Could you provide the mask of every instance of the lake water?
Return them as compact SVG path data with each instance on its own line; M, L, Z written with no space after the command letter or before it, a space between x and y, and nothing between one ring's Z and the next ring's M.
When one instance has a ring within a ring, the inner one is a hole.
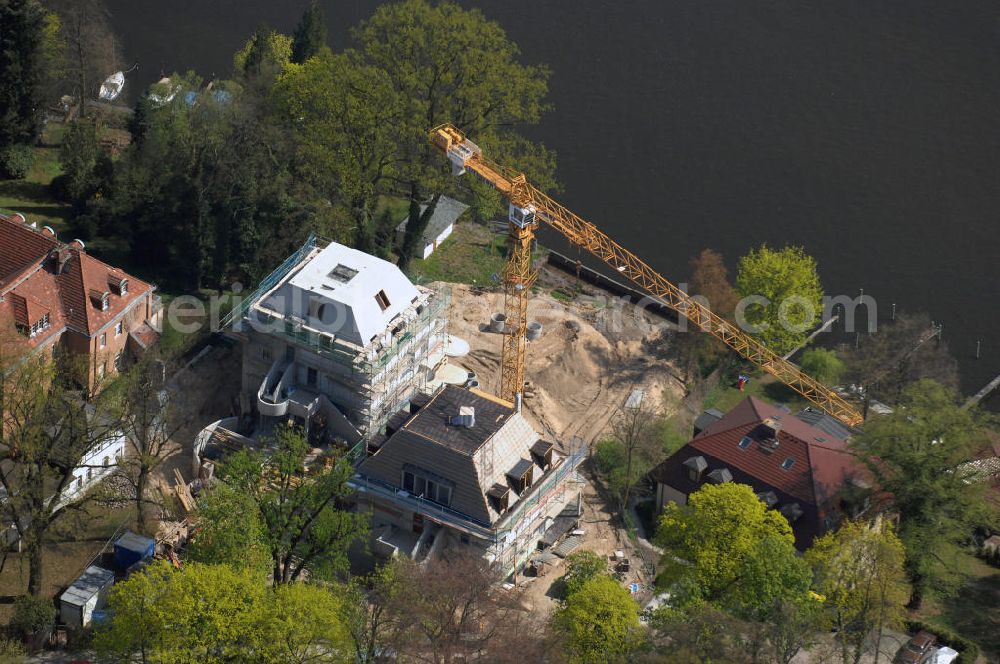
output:
M552 68L551 97L556 109L529 134L558 151L562 202L640 254L670 279L683 280L689 258L707 246L723 252L730 262L759 242L801 244L817 258L827 293L873 294L885 319L893 302L901 309L924 310L944 325L944 335L961 364L965 390L975 391L1000 371L1000 228L1000 4L984 0L672 0L660 2L569 0L468 1L502 24L529 62L545 62ZM141 63L132 82L141 86L175 70L195 69L205 77L229 75L232 54L261 22L291 32L308 0L107 0L128 60ZM334 48L347 43L349 28L371 13L378 1L340 0L324 2ZM982 339L982 358L973 359L977 339Z

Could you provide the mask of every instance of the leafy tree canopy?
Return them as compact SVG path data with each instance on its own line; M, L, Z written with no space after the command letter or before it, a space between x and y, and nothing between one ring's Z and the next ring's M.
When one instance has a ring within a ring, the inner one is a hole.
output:
M776 251L765 244L739 259L736 286L740 297L762 297L766 300L757 303L749 302L745 312L746 322L758 329L757 336L774 352L783 354L803 343L822 315L822 290L815 260L800 247L789 246Z
M926 591L951 592L956 591L964 577L962 547L976 525L998 525L998 518L992 502L984 498L989 484L983 481L978 468L968 463L988 445L983 429L983 416L979 411L961 407L955 392L931 380L922 380L905 389L899 406L890 414L870 418L861 434L853 442L854 447L874 476L876 484L890 496L899 516L899 536L906 548L907 569L913 582L916 604Z
M327 32L322 11L317 0L313 0L302 16L293 36L292 50L290 58L291 62L300 64L319 53L326 45L327 39Z
M582 664L599 663L622 660L628 653L641 645L641 625L639 621L638 606L625 588L611 577L604 575L599 575L587 581L568 597L553 618L555 628L565 635L569 662Z
M690 495L686 505L667 504L657 529L656 541L668 550L659 582L671 587L680 605L701 599L749 609L759 606L770 598L800 590L800 571L794 561L793 534L787 520L777 511L769 510L748 485L732 483L718 485L707 484ZM761 569L765 556L777 554L784 567L768 571Z
M803 371L819 381L828 385L836 385L845 371L844 363L835 351L823 348L811 348L804 351L800 360L800 365Z

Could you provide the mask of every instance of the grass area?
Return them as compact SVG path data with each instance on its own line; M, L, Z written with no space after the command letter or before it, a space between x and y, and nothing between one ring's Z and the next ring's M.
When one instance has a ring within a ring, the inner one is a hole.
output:
M458 223L449 239L448 237L428 259L416 259L412 261L410 271L417 281L443 281L484 286L495 285L492 276L501 274L506 261L506 236L493 234L486 226L469 223Z
M48 185L61 171L58 145L65 127L60 123L50 123L44 130L42 144L34 148L35 160L27 177L22 180L0 180L0 209L23 214L31 222L36 222L39 227L46 225L51 226L57 233L61 233L66 229L71 213L71 207L57 200L50 194Z
M195 295L160 292L164 311L159 349L168 357L176 357L182 355L206 335L212 332L212 325L219 322L233 308L234 300L232 292L226 291L220 296L216 290L205 290ZM213 306L217 312L213 314Z
M929 624L941 624L979 645L985 658L991 662L1000 661L1000 595L1000 570L969 554L968 565L971 575L966 584L955 596L943 600L927 599L919 617Z
M90 515L63 539L68 540L46 544L43 549L43 572L42 591L44 596L53 597L67 587L99 553L119 525L134 519L131 505L120 508L103 507L91 502L87 507ZM0 625L8 622L11 615L13 599L26 592L28 579L28 564L25 554L11 553L8 558L0 575Z
M703 409L717 408L723 412L727 412L748 396L753 396L777 405L784 404L795 412L809 406L809 402L793 390L769 375L752 374L750 382L746 385L743 392L739 391L732 382L721 382L714 386L706 396L703 405Z

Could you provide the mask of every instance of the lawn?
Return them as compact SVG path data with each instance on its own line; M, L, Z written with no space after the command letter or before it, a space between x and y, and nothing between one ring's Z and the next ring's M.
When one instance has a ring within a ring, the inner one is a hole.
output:
M756 373L750 375L750 380L741 393L732 382L720 382L713 387L706 396L703 405L704 409L716 408L723 412L727 412L748 396L753 396L771 403L779 405L783 404L789 407L793 412L798 412L811 404L793 390L769 375Z
M963 588L955 596L942 600L926 599L921 614L921 618L931 625L940 624L977 643L982 650L982 655L990 662L1000 661L1000 570L969 554L968 564L971 575Z
M53 597L64 589L93 561L119 526L134 521L132 506L117 508L103 507L95 503L89 503L87 508L91 516L65 541L45 545L43 549L43 572L42 591L44 596ZM0 576L0 624L4 624L9 620L14 598L26 592L28 575L27 561L22 554L12 553L7 559Z
M35 148L35 161L27 177L22 180L0 180L0 210L21 213L31 222L35 222L39 227L49 225L59 234L65 230L71 214L71 207L51 197L48 187L53 178L60 174L59 153L58 145L64 128L63 124L52 122L45 128L41 145Z
M449 239L448 237L428 259L414 259L411 263L410 274L419 282L440 281L485 286L497 285L492 276L502 274L506 259L506 236L494 234L486 226L470 223L458 223Z

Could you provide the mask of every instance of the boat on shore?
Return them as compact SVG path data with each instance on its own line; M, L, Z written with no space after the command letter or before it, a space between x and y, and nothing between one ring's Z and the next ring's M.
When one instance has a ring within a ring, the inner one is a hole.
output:
M124 86L125 80L124 72L118 71L108 76L101 85L98 96L101 101L113 101L119 96Z

